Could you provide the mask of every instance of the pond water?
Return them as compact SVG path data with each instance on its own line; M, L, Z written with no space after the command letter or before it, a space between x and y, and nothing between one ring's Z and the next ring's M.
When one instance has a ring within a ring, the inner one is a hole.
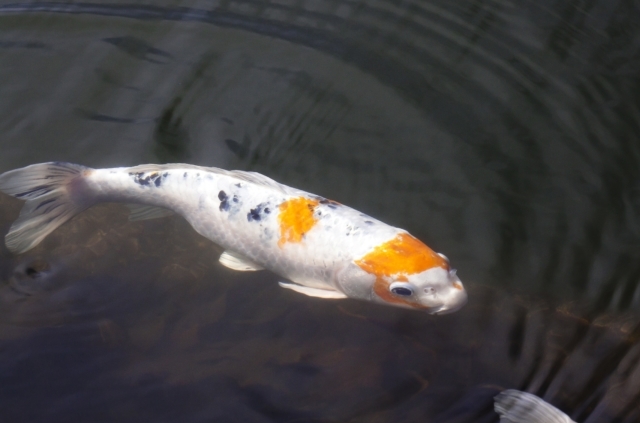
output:
M0 246L0 422L498 422L492 399L502 389L514 388L538 394L580 422L640 422L640 2L631 0L371 0L160 0L152 2L0 2L0 172L43 161L69 161L97 168L176 162L260 172L286 184L337 200L392 225L406 229L451 259L469 293L469 304L453 315L437 316L348 300L332 301L306 297L277 286L278 277L268 272L237 273L218 265L219 247L195 233L181 217L129 223L124 205L100 205L77 216L28 253L15 256ZM4 235L19 213L21 201L0 195L0 232Z

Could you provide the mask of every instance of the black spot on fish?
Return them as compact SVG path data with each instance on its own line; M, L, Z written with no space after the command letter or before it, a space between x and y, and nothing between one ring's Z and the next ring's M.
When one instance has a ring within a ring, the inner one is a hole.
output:
M187 176L187 172L184 172L183 177L184 178L188 177Z
M350 225L348 225L346 229L347 229L346 236L350 236L353 232L357 230L357 227L354 227Z
M332 209L336 209L341 204L335 201L323 198L318 202L321 204L326 205L330 208Z
M154 185L157 187L159 187L161 183L161 176L158 172L154 172L149 174L145 174L144 172L138 172L134 173L129 173L129 175L133 177L135 183L136 183L143 187L148 186Z
M265 214L270 214L271 210L267 207L268 203L259 203L253 210L252 208L248 214L247 212L247 219L249 222L254 221L261 221L264 217Z
M238 199L237 195L234 195L233 197L233 201L234 203L238 203L239 199Z
M149 179L144 177L144 172L138 172L131 175L134 177L134 182L142 186L148 186L149 184Z
M367 220L366 219L365 223L371 225L375 224L374 223L374 222Z
M234 185L237 187L240 188L242 187L242 184L240 183L238 183Z
M226 193L222 190L218 193L218 197L221 202L219 208L220 211L229 211L230 206L228 201L228 197Z
M257 209L251 209L249 213L247 215L247 219L249 222L254 221L259 221L261 220L260 211Z
M158 178L155 178L154 182L156 187L160 187L162 180L162 178L160 177L156 177Z

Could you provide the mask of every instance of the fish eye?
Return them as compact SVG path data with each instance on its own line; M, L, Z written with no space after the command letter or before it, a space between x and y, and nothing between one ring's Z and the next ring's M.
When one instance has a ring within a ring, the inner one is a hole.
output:
M449 262L449 261L448 257L441 253L437 253L440 257L444 259L448 264Z
M410 284L405 283L397 283L397 282L390 285L390 290L393 294L401 296L409 296L413 295L413 291Z

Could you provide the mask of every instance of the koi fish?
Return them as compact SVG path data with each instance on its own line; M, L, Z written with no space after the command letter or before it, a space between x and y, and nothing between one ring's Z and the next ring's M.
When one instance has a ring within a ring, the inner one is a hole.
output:
M576 423L567 415L535 395L513 389L509 389L501 392L495 397L494 410L500 417L500 423Z
M280 286L308 296L332 299L351 298L441 314L456 311L467 302L467 294L460 280L444 255L435 252L404 230L390 226L337 202L286 186L256 172L234 171L183 164L143 165L128 168L94 169L70 163L53 162L34 165L0 174L0 191L26 202L5 238L6 248L15 253L22 253L34 247L58 227L82 211L100 202L126 202L131 209L130 220L152 219L176 213L184 217L197 232L224 248L218 262L237 271L253 271L267 269L289 280Z

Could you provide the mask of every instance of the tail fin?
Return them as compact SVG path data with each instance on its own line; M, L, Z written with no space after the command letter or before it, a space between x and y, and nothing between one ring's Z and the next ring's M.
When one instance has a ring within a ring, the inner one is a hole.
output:
M86 167L68 163L53 162L33 165L7 172L0 175L0 191L26 201L17 220L13 224L5 238L6 248L15 253L22 253L32 248L42 241L48 234L80 212L91 205L70 197L70 190L73 186L75 181L80 181L83 171L91 169Z
M564 413L533 394L511 389L503 391L495 397L494 409L501 417L500 423L576 423Z

